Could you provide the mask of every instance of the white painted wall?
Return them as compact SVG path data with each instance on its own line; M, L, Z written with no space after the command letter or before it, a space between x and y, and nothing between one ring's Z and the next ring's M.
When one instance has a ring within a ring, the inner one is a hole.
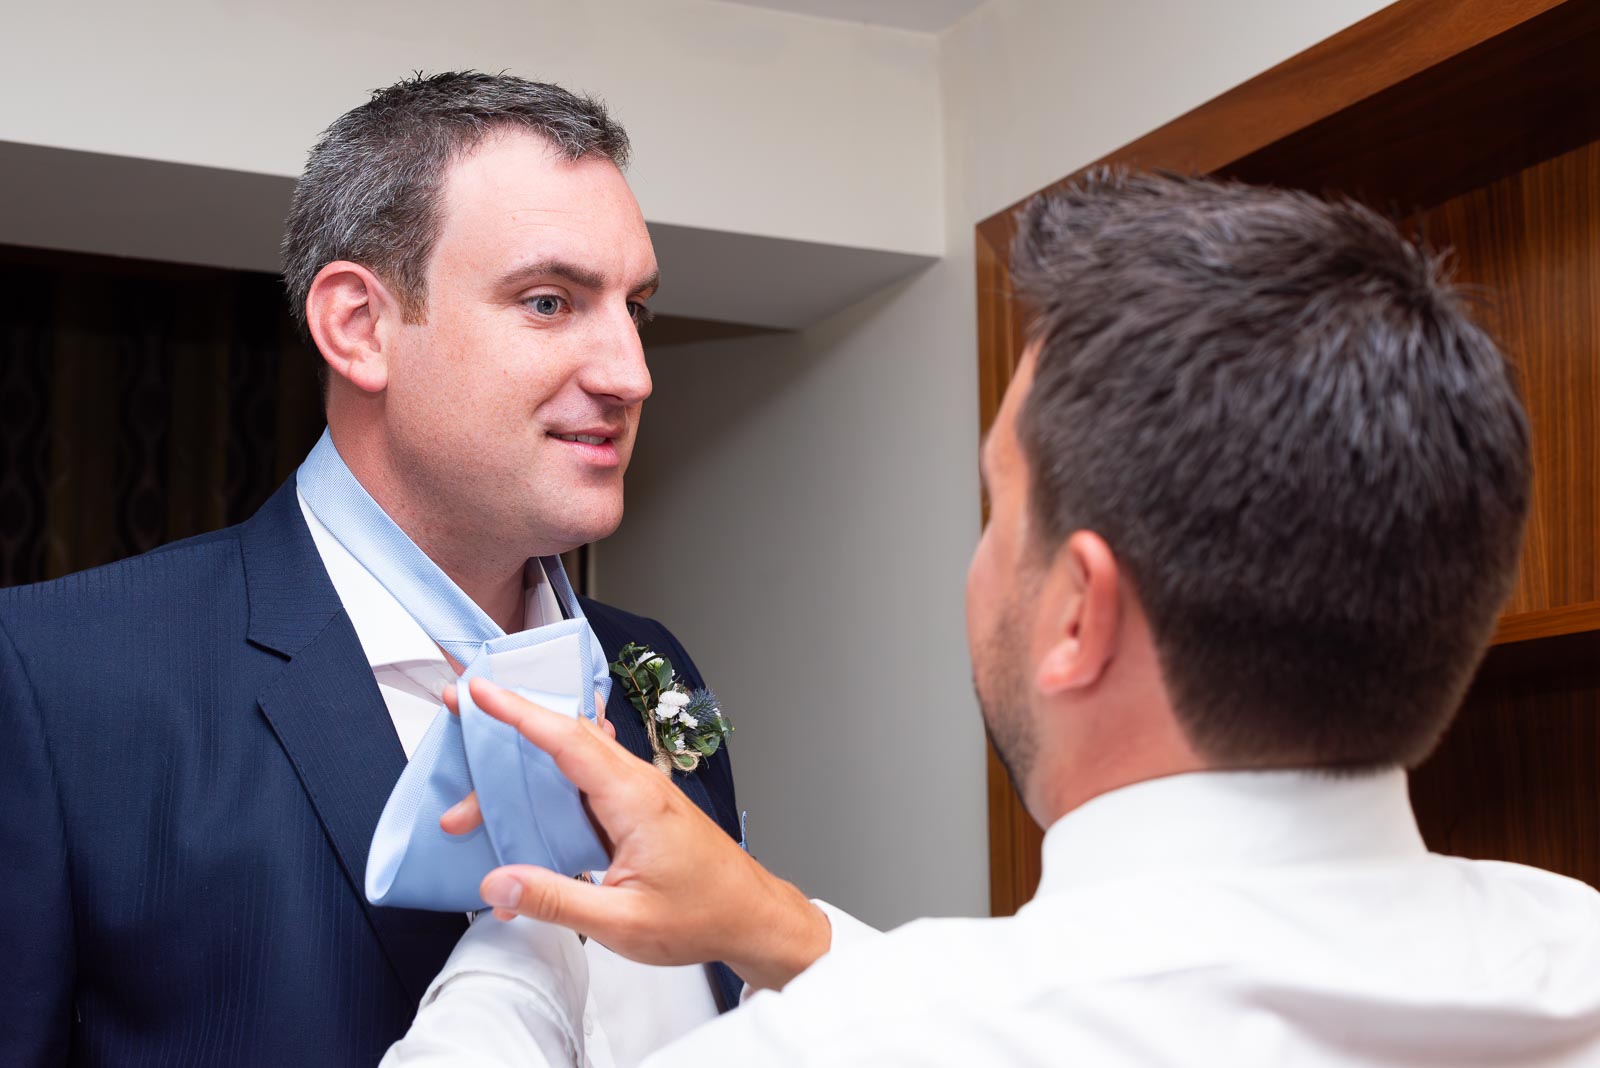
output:
M978 220L1372 12L1381 0L1329 0L1315 5L1268 0L992 0L941 38L947 258L914 280L803 333L653 351L658 392L648 408L624 528L598 550L601 591L611 600L670 621L722 694L737 723L732 750L754 850L775 869L880 926L927 914L983 914L989 908L983 738L970 688L962 620L962 580L979 528L974 284L971 228Z
M632 133L638 159L630 177L650 222L911 253L937 253L943 249L937 40L931 36L701 0L374 0L165 0L153 3L77 0L72 3L7 3L0 37L0 140L283 177L298 176L314 136L334 117L413 69L504 69L602 95Z
M603 599L666 620L694 656L731 714L736 777L754 854L803 886L883 926L924 914L987 910L982 730L971 694L962 616L965 562L977 535L976 416L970 259L958 255L806 332L652 351L657 393L646 409L622 531L597 549L598 586Z
M991 0L942 36L947 131L962 130L971 141L962 161L968 170L971 222L988 216L1386 6L1390 0Z

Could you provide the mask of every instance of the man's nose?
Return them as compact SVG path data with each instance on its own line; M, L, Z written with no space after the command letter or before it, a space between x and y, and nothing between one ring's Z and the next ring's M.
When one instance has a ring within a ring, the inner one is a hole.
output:
M653 386L638 328L625 307L621 314L607 314L597 328L593 351L585 363L581 383L585 391L591 395L612 397L626 407L641 403L651 394Z

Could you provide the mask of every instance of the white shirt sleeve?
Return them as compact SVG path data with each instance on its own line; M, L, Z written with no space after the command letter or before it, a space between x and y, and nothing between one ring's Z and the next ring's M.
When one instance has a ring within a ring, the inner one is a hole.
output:
M832 905L819 899L812 899L812 903L822 910L830 921L831 929L829 953L850 948L882 937L884 933Z
M590 1008L588 959L576 935L562 928L522 918L504 924L483 913L474 921L425 995L409 1032L389 1050L379 1068L590 1068L602 1068L610 1062L609 1048L586 1049L587 1017ZM757 1048L773 1041L780 1050L788 1040L787 1027L765 1028L773 1008L761 998L754 1013L744 1008L709 1025L714 1030L736 1016L742 1044L753 1039ZM832 925L828 956L881 939L882 933L824 902L816 901Z
M503 923L484 913L473 922L424 996L409 1032L388 1051L379 1068L581 1068L589 1063L585 1051L583 1022L588 993L587 959L577 936L565 929L522 918Z
M897 989L874 978L884 974L884 954L874 952L888 936L819 901L834 926L834 937L827 953L778 992L766 990L747 995L741 1006L679 1039L645 1060L642 1068L712 1068L717 1065L744 1068L838 1068L842 1065L913 1063L917 1058L897 1057L894 1051L866 1046L859 1050L847 1048L859 1029L851 1025L864 1017L876 1017L885 990L894 998Z

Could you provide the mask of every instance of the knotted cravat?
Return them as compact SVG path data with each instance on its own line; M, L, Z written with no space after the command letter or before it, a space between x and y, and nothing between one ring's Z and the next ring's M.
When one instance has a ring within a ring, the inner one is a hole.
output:
M578 793L545 753L527 742L513 728L487 715L473 703L466 681L475 677L487 678L557 713L595 719L594 695L607 696L611 687L605 655L582 614L557 556L538 560L568 617L560 622L507 635L397 526L352 475L326 431L297 472L297 489L316 518L393 596L430 638L465 667L458 693L460 718L441 706L386 803L369 849L365 890L372 904L450 911L471 911L484 907L477 887L490 869L509 863L535 864L568 874L605 868L610 862L582 807ZM484 824L466 835L448 835L438 826L440 815L476 789Z

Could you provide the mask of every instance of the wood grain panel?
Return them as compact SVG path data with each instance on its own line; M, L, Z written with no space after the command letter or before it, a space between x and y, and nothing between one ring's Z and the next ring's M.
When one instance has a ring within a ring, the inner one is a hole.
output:
M1457 280L1482 292L1480 315L1518 366L1533 432L1534 482L1533 507L1517 584L1506 612L1519 622L1503 627L1501 637L1549 633L1587 616L1582 608L1600 600L1595 548L1600 545L1600 143L1591 144L1450 201L1422 216L1421 228L1432 243L1453 247Z
M996 916L1012 915L1034 895L1041 877L1041 856L1043 832L1027 813L1013 789L998 757L991 745L987 751L987 798L989 814L991 891L991 913Z
M1485 680L1476 686L1438 752L1412 776L1412 797L1424 838L1435 851L1482 859L1499 859L1531 864L1600 885L1600 662L1591 659L1587 666L1568 664L1563 670L1524 671L1504 680Z
M995 420L1006 388L1014 373L1021 356L1023 327L1011 294L1007 255L1009 244L997 248L981 233L976 238L976 261L978 296L980 434L986 435Z
M1600 602L1589 602L1542 610L1505 614L1499 620L1493 639L1494 645L1500 646L1589 632L1600 633Z
M1566 18L1587 19L1597 6L1590 0L1400 0L1089 165L1113 164L1134 169L1163 169L1196 173L1216 173L1274 144L1285 142L1375 96L1508 35L1531 20L1556 13L1531 39L1511 39L1519 53L1557 47L1563 38L1575 36L1565 25ZM1434 101L1470 118L1475 101L1511 91L1513 84L1505 79L1472 79L1468 64L1453 87L1454 97L1439 95ZM1016 204L979 224L994 243L1002 245L1002 229ZM1350 132L1382 148L1392 143L1383 127L1354 125ZM1481 125L1466 136L1479 142L1504 132ZM1452 156L1463 146L1443 138L1431 151ZM1087 166L1046 188L1056 188L1081 175ZM1565 58L1578 61L1578 70L1590 65L1579 51ZM1305 150L1310 146L1300 144L1299 158L1313 158ZM1449 168L1441 158L1433 164L1435 171ZM1471 62L1481 65L1488 56L1480 52ZM1427 203L1413 198L1401 198L1405 203Z
M1316 191L1336 189L1397 214L1431 206L1594 140L1600 133L1600 82L1592 70L1600 61L1600 4L1569 2L1536 16L1232 163L1217 168L1219 173L1257 183L1287 183Z

